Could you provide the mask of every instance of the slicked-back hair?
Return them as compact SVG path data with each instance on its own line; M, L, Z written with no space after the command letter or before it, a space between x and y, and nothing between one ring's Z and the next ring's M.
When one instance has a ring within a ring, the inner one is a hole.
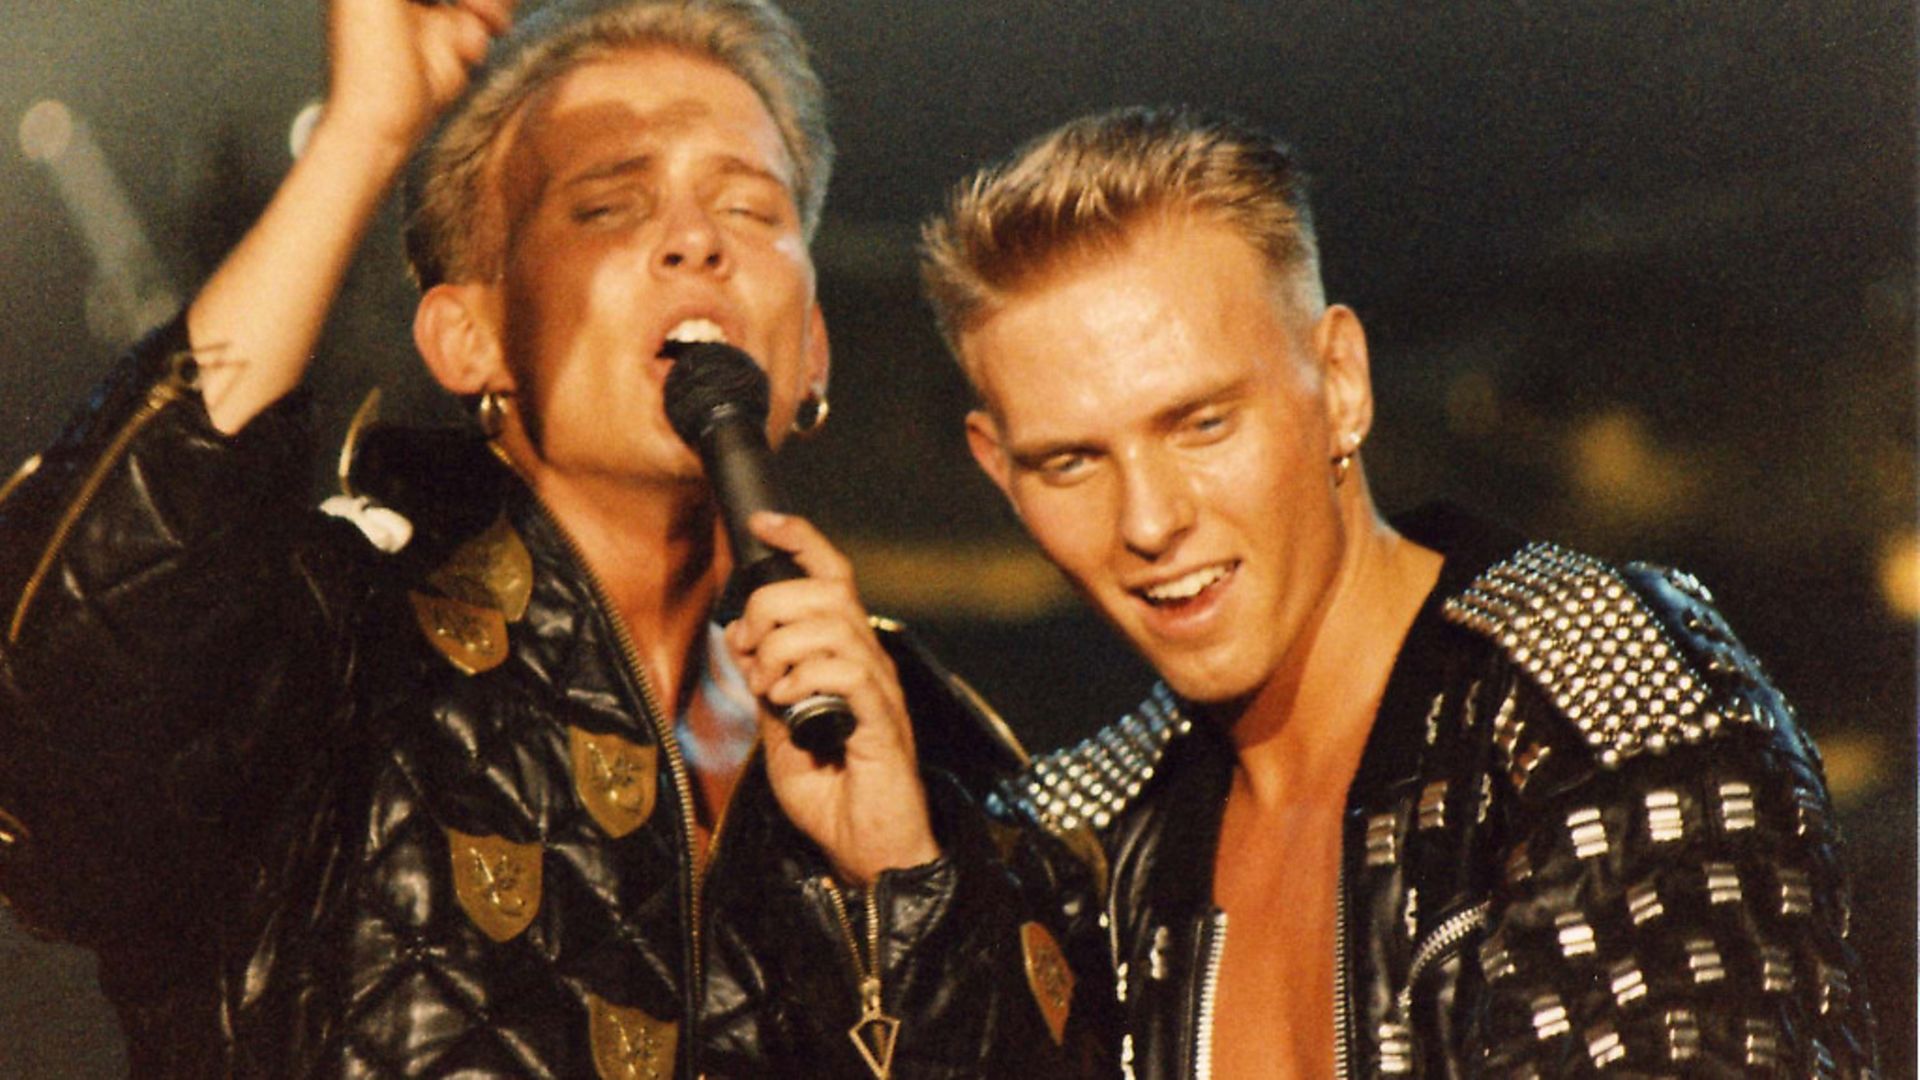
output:
M504 258L505 229L496 193L487 189L502 136L534 95L583 64L646 49L666 49L714 62L753 87L774 120L794 169L794 195L804 236L810 241L819 222L835 151L826 124L825 94L795 23L768 0L562 0L524 20L497 45L467 95L454 107L411 164L406 191L405 246L412 276L422 290L442 282L490 280L500 272Z
M1131 107L1075 119L1027 144L1003 162L984 168L954 187L944 210L922 225L920 270L924 291L946 343L965 369L960 337L989 318L1003 303L1042 282L1046 275L1077 258L1121 249L1141 226L1184 216L1227 226L1258 250L1294 302L1310 312L1324 304L1305 178L1286 144L1236 119L1183 108Z

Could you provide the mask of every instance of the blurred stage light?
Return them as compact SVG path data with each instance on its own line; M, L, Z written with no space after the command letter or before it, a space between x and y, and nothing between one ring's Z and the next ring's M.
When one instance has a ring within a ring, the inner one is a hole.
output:
M23 151L30 160L49 163L57 160L65 154L72 140L74 127L72 113L65 104L56 100L42 100L29 107L23 115L19 127L19 140Z
M1644 524L1665 519L1683 505L1691 493L1692 484L1683 457L1660 446L1640 415L1622 407L1587 418L1571 433L1568 465L1575 492L1591 515L1616 522Z
M324 110L321 101L312 101L303 107L294 117L289 130L289 148L291 156L296 159L303 154Z
M1883 597L1889 608L1899 616L1911 620L1920 618L1920 532L1909 531L1886 538L1881 547L1879 574Z

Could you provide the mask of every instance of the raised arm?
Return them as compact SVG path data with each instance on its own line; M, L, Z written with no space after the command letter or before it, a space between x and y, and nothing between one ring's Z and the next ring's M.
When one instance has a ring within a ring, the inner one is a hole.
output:
M232 434L301 381L336 293L363 235L411 151L439 113L465 90L470 67L483 58L492 39L508 28L516 0L459 0L427 4L414 0L333 0L329 12L330 80L323 118L263 215L209 281L188 310L188 332L200 361L200 387L216 427Z

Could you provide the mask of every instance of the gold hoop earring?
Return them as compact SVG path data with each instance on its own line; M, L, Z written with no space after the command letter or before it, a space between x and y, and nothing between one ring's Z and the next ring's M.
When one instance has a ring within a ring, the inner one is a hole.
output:
M822 391L810 391L798 406L791 428L795 434L804 437L813 435L823 427L828 417L830 407L826 394Z
M480 394L475 406L475 419L483 435L489 440L498 439L504 430L510 392L501 390L487 390Z

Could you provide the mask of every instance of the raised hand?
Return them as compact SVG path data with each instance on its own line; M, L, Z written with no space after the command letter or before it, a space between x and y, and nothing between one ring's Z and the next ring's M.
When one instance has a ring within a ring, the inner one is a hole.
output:
M366 137L381 140L406 152L421 137L436 117L466 89L470 70L484 58L492 40L510 28L516 0L452 0L440 4L416 0L332 0L328 22L330 67L327 119Z
M262 216L196 297L188 313L189 334L202 364L200 385L210 418L222 431L235 432L301 381L355 249L410 153L437 116L465 90L471 66L482 60L492 39L508 30L516 0L468 0L431 4L405 0L333 0L329 11L330 87L325 111L306 148Z
M749 524L762 541L791 553L809 577L765 586L753 592L742 616L726 629L726 640L752 692L777 710L818 692L843 696L857 721L841 763L823 763L793 744L782 720L763 707L760 723L769 776L779 802L791 820L825 850L843 880L863 886L882 870L920 865L938 857L918 772L911 723L892 661L874 634L853 584L851 564L810 524L794 516L760 513Z

